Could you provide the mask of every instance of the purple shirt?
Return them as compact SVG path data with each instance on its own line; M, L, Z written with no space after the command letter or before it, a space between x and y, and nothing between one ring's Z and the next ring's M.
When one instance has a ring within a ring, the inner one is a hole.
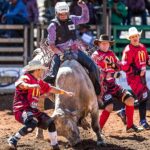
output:
M82 14L81 16L71 15L70 14L70 18L75 25L83 24L89 22L89 11L87 6L85 5L87 4L80 4L80 5L82 9ZM50 23L50 25L49 25L47 30L48 32L48 43L51 44L55 44L56 38L56 27L55 23ZM77 41L73 41L72 39L64 43L56 45L61 51L62 51L67 48L69 48L67 47L73 45L77 43Z

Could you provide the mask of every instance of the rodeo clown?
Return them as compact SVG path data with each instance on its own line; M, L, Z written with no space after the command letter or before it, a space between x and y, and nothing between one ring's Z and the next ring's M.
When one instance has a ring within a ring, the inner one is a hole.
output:
M57 136L55 125L51 117L49 117L46 113L38 111L38 97L42 95L49 92L51 93L58 94L64 94L70 96L74 95L73 94L72 92L68 92L58 88L54 87L40 79L43 77L44 69L48 69L42 65L41 66L41 62L36 60L33 60L28 63L28 65L24 67L25 74L21 76L15 84L16 88L15 93L13 105L13 110L15 117L16 120L22 124L23 124L23 127L13 136L8 139L8 143L11 148L16 148L17 144L17 143L21 138L21 137L26 135L29 133L33 132L33 130L37 127L44 129L48 129L50 139L52 148L55 149L58 147Z
M100 115L100 118L99 123L102 130L110 114L113 110L113 99L116 98L119 100L120 100L125 104L125 108L127 121L127 126L126 131L129 132L139 132L143 129L141 128L139 128L133 124L134 104L134 99L132 95L126 90L121 87L120 85L116 84L115 79L116 77L117 79L120 75L120 73L118 72L120 69L119 60L114 53L110 50L110 46L112 46L114 42L115 41L110 41L108 36L104 34L99 37L99 39L94 40L94 44L100 48L92 54L92 57L95 62L98 66L101 71L100 79L101 83L101 88L102 86L101 93L103 95L101 95L104 107L104 109Z
M147 121L146 118L146 109L147 101L150 100L150 91L147 86L146 79L146 66L150 66L150 56L148 56L148 53L146 47L141 43L140 42L141 32L137 32L139 31L134 27L131 27L130 29L129 27L127 39L130 40L130 44L128 44L125 48L123 52L122 59L122 70L126 72L127 81L138 101L139 112L140 122L139 122L141 126L142 127L147 130L150 130L150 126ZM124 109L121 109L118 113L118 114L122 119L126 117L126 112L125 114Z

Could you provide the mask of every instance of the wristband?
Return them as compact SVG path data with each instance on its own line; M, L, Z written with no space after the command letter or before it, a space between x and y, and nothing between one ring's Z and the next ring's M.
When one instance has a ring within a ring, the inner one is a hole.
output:
M61 89L60 94L65 94L65 92L66 91L62 90Z

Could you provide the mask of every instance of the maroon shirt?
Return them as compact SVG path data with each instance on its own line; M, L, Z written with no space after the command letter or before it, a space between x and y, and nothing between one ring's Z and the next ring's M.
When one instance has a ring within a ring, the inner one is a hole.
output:
M21 110L27 110L31 108L33 108L37 109L38 99L39 96L50 91L51 88L49 84L41 80L38 80L35 78L30 74L26 74L22 76L21 76L15 84L16 88L15 93L13 105L13 111L15 112ZM20 89L18 85L24 82L30 84L39 84L40 88L41 87L40 89L36 88L24 90Z
M108 64L107 66L106 59L109 59L110 62L117 64L119 64L119 60L116 56L113 51L109 50L106 52L99 50L95 51L92 55L92 58L94 61L98 66L101 71L100 77L101 85L101 89L102 87L101 91L103 92L106 91L112 94L116 93L121 87L116 84L115 79L115 78L111 75L117 71L115 70L110 66Z

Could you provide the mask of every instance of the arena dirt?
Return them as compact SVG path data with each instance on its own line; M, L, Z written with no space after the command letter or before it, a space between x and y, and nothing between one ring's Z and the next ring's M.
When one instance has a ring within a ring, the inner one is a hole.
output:
M59 136L58 138L61 150L142 150L150 150L150 131L144 131L140 133L126 133L126 128L121 121L114 111L111 115L103 130L106 139L107 145L106 147L97 147L96 144L96 137L94 132L90 129L86 131L80 128L80 135L82 140L81 144L80 144L75 147L69 147L66 140L62 137ZM17 122L16 122L12 113L12 102L13 96L11 95L0 95L0 150L5 150L9 149L7 145L7 138L18 130L21 126L22 125ZM24 137L19 141L17 150L50 150L48 135L46 131L44 131L44 140L39 140L35 139L35 132L32 133ZM139 121L138 112L136 109L134 116L135 124L138 124ZM150 122L150 111L148 111L147 116L149 124ZM53 110L49 109L50 110L46 110L47 113L51 114ZM90 118L87 119L90 121Z

